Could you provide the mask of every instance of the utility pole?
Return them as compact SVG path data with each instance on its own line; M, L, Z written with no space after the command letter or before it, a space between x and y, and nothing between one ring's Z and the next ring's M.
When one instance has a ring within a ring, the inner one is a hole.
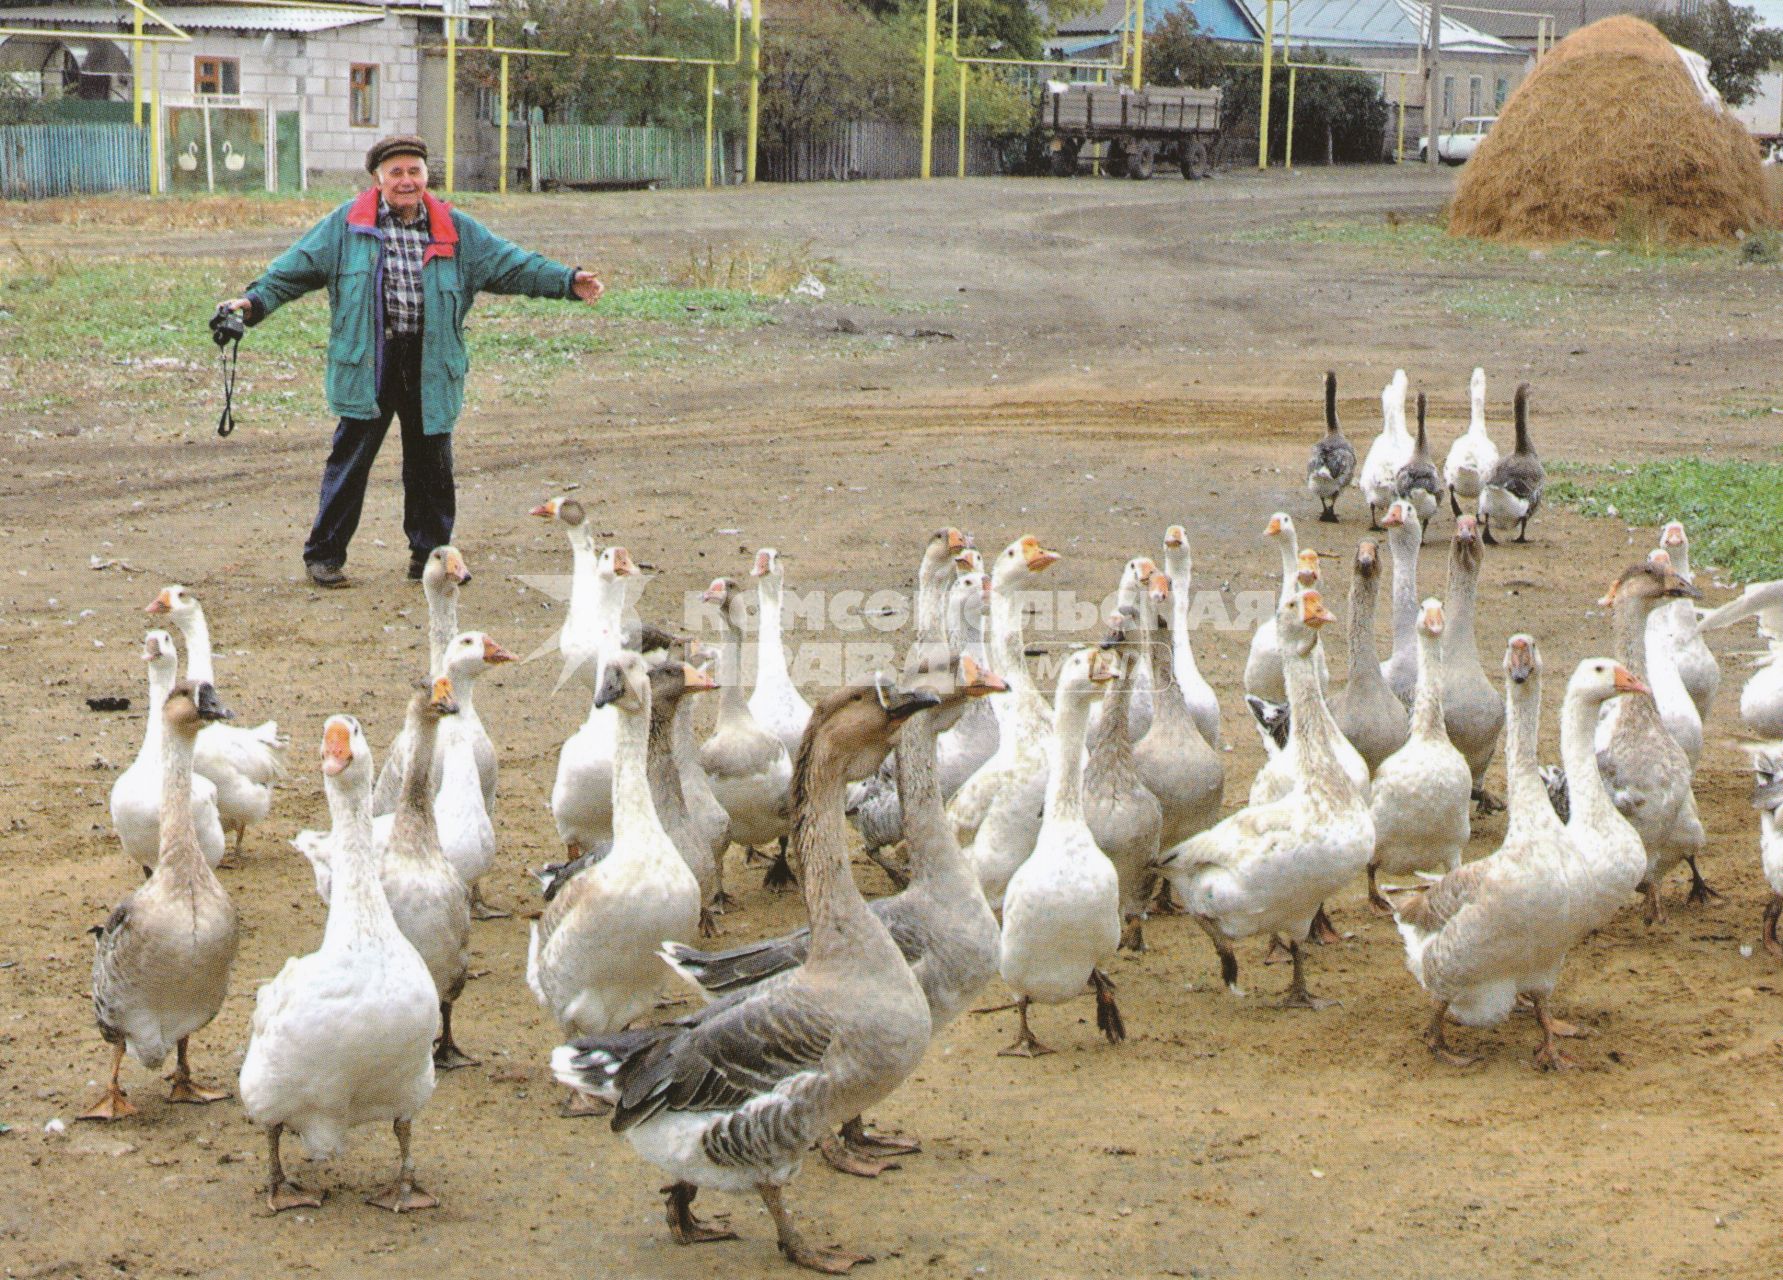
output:
M1428 0L1428 51L1426 60L1427 76L1425 103L1426 130L1429 141L1427 151L1427 166L1433 173L1440 165L1441 96L1440 45L1441 0Z

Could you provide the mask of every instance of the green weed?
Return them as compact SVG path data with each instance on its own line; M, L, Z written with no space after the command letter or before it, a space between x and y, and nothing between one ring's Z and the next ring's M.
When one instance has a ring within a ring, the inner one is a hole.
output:
M1783 505L1783 464L1689 459L1643 464L1628 468L1552 467L1547 499L1593 516L1617 518L1631 525L1656 527L1674 519L1684 522L1690 535L1693 565L1713 565L1732 581L1747 582L1783 576Z

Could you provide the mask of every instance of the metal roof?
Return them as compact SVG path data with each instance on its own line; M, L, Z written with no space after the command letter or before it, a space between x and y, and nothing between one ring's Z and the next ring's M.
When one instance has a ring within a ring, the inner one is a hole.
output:
M1428 20L1428 6L1415 0L1294 0L1289 31L1293 44L1314 46L1395 49L1416 49L1421 45ZM1519 54L1506 42L1452 18L1445 12L1441 20L1441 48L1452 53ZM1265 0L1242 0L1261 29L1265 13ZM1278 41L1282 38L1285 6L1276 6L1275 34Z
M181 28L307 34L382 20L382 9L370 9L362 15L332 9L247 6L161 6L152 6L170 22ZM0 8L0 25L42 23L57 26L131 26L133 11L129 7L43 5L20 8ZM154 30L154 24L145 22L145 29Z

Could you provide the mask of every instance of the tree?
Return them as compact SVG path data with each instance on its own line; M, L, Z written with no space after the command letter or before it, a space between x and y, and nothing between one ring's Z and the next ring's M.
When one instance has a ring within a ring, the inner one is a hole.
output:
M1146 81L1156 84L1204 87L1219 84L1225 70L1226 52L1218 42L1201 34L1191 8L1185 4L1166 13L1162 20L1149 30L1146 37L1144 66Z
M1389 110L1375 78L1355 72L1305 69L1297 73L1295 86L1294 153L1303 159L1366 162L1381 161ZM1221 80L1223 91L1222 116L1226 135L1255 137L1259 112L1261 75L1258 67L1227 67ZM1288 123L1288 73L1279 67L1272 78L1269 151L1273 158L1284 154ZM1342 59L1325 51L1303 48L1292 52L1292 61L1342 64Z
M1783 61L1783 31L1761 27L1756 10L1732 4L1729 0L1710 0L1687 13L1671 12L1655 13L1650 19L1669 40L1704 56L1710 62L1709 79L1729 106L1737 106L1753 97L1759 76L1776 62Z
M706 0L502 0L497 23L497 43L512 48L529 47L568 53L566 57L512 58L511 90L520 104L554 115L592 122L692 128L704 123L704 68L685 64L628 62L613 58L613 53L728 59L732 54L733 15ZM737 124L742 68L720 65L717 120L722 129ZM461 45L461 65L472 82L493 86L498 73L496 58Z

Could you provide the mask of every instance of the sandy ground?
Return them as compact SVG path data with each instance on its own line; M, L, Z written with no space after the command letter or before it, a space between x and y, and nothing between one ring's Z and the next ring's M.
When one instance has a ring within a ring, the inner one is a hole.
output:
M1456 316L1442 299L1503 269L1373 256L1240 234L1305 219L1430 212L1449 177L1342 170L1202 183L991 180L512 200L483 210L497 229L572 260L673 258L714 237L806 242L936 314L819 307L747 336L713 369L626 371L596 361L552 382L538 405L489 400L459 434L460 543L476 572L462 619L527 654L554 634L560 609L519 576L568 573L564 539L525 512L572 483L602 529L657 569L643 612L673 621L682 595L777 544L795 589L909 588L924 533L952 521L990 550L1027 531L1065 553L1052 586L1100 599L1128 555L1156 550L1167 523L1189 526L1201 587L1269 589L1277 561L1257 534L1272 509L1295 512L1309 542L1347 559L1362 529L1351 494L1341 527L1321 526L1299 480L1325 367L1338 368L1353 439L1378 424L1376 391L1397 364L1432 391L1439 448L1462 422L1467 371L1487 366L1500 438L1515 380L1537 385L1536 438L1548 457L1596 460L1703 451L1752 457L1775 446L1769 425L1719 412L1728 397L1777 386L1780 280L1774 268L1619 272L1557 319L1519 325ZM1725 675L1697 785L1718 901L1688 909L1674 879L1667 922L1647 929L1632 909L1573 953L1556 1007L1591 1030L1569 1074L1534 1072L1532 1020L1456 1037L1487 1060L1462 1072L1433 1063L1417 1040L1427 1010L1389 925L1366 914L1359 889L1333 904L1352 940L1312 956L1313 987L1343 1003L1320 1013L1277 1011L1258 943L1240 947L1252 997L1229 998L1201 932L1177 919L1153 923L1150 953L1114 963L1131 1041L1113 1050L1096 1038L1088 1002L1037 1012L1036 1030L1062 1052L1033 1062L996 1057L1011 1015L963 1018L875 1119L923 1136L925 1152L872 1184L811 1164L790 1195L814 1235L880 1255L870 1275L1720 1276L1778 1264L1777 1096L1783 981L1753 941L1764 896L1742 758L1727 744L1750 635L1720 636ZM258 1195L263 1144L236 1104L172 1107L140 1066L125 1069L139 1118L46 1136L44 1122L85 1109L107 1058L90 1019L88 928L138 880L109 832L107 790L140 741L142 716L90 713L87 696L141 693L141 607L169 580L192 586L210 612L225 699L250 723L274 715L293 733L292 776L227 883L245 925L230 1001L193 1047L201 1077L234 1081L256 986L318 941L323 913L289 835L325 819L313 754L324 716L351 710L381 748L398 724L405 680L425 662L424 605L402 571L395 449L381 466L354 553L357 589L320 595L299 574L326 423L245 429L229 442L147 421L67 438L0 432L0 693L8 748L0 782L0 1122L0 1268L8 1275L722 1276L779 1269L760 1205L712 1194L743 1240L679 1250L665 1237L655 1173L597 1121L560 1119L543 1061L557 1037L524 988L525 918L476 925L476 980L460 1004L459 1039L484 1065L445 1076L416 1128L422 1178L445 1207L401 1220L361 1203L394 1163L389 1135L366 1129L345 1159L298 1175L333 1190L323 1210L268 1217ZM1531 545L1487 552L1479 631L1488 672L1515 630L1537 634L1553 674L1611 646L1596 597L1653 533L1552 511L1536 520ZM501 752L500 865L490 896L525 910L536 902L525 871L558 853L545 805L559 744L587 710L548 657L488 676L478 701ZM1212 632L1197 647L1225 705L1229 801L1241 798L1261 756L1237 693L1246 637ZM796 897L766 894L732 854L744 908L724 921L731 941L782 930L801 916ZM265 231L170 238L170 251L255 257L289 238ZM1446 519L1424 560L1425 589L1441 592ZM1550 676L1543 756L1554 758L1560 675ZM1473 854L1495 848L1504 820L1477 822ZM68 232L57 243L77 255L103 238ZM133 567L92 572L94 553Z

